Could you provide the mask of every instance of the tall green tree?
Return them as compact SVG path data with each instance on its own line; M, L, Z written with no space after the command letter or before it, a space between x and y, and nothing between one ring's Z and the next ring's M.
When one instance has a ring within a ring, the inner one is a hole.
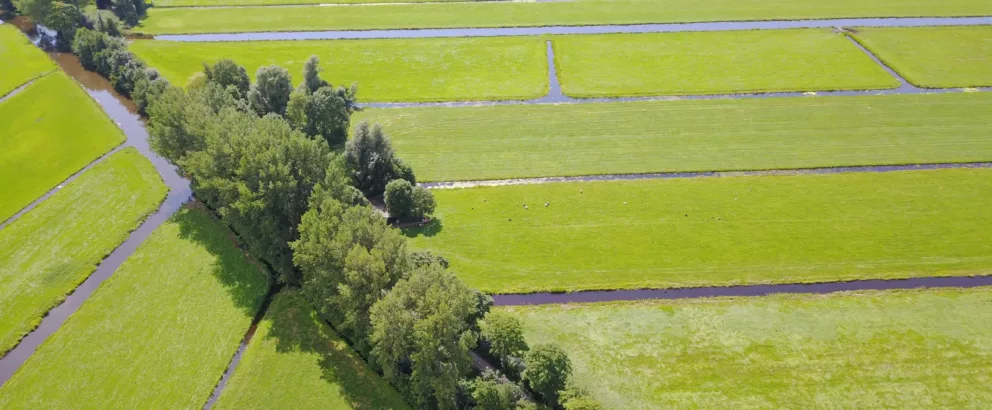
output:
M555 345L545 344L533 347L525 358L526 369L523 374L524 380L528 382L532 390L538 393L545 404L554 407L559 405L559 394L566 389L567 383L572 371L571 362L566 353Z
M280 115L284 115L293 89L290 74L286 69L278 66L266 66L259 68L256 74L256 82L250 86L247 97L251 107L257 112L259 116L263 116L269 113L274 113Z
M300 87L305 94L311 94L323 87L328 87L332 85L320 77L320 72L323 71L319 66L319 57L315 55L311 55L304 64L303 76L304 80Z
M481 333L482 337L490 343L490 351L502 360L505 368L506 358L511 356L520 357L529 349L524 337L522 324L518 318L502 311L490 311L480 323Z
M435 264L415 268L408 279L401 280L385 297L373 306L371 316L373 329L372 338L373 345L372 356L376 364L382 368L385 378L405 392L422 408L452 409L456 407L458 382L471 370L470 350L477 343L477 334L473 331L469 320L476 310L476 299L471 290L452 273Z
M369 196L382 195L388 182L394 179L396 172L394 154L390 139L378 124L371 126L366 122L362 122L355 129L351 138L346 142L345 152L347 163L350 169L354 185Z
M204 71L208 80L217 83L226 89L230 86L236 87L238 98L246 98L248 92L251 86L250 79L245 68L236 64L232 59L222 59L212 65L204 64Z

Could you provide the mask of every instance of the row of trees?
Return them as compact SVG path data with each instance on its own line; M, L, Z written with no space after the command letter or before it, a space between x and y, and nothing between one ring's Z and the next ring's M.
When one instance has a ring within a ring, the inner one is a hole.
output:
M366 197L385 193L391 208L405 202L395 213L412 216L431 213L435 204L430 192L416 186L414 171L395 156L388 136L377 125L359 124L345 143L351 115L356 111L355 88L334 87L320 77L319 61L313 56L305 66L302 85L293 89L288 72L280 67L262 67L253 84L244 68L229 60L206 66L203 73L191 79L185 90L168 84L106 34L84 29L78 32L73 46L84 65L108 76L118 89L144 102L153 149L180 167L190 180L196 196L237 233L253 256L270 266L280 281L298 287L322 317L329 321L377 371L420 408L454 409L459 408L509 409L537 406L527 400L519 386L491 372L472 381L472 352L483 334L500 341L500 332L489 330L498 319L489 312L493 299L467 286L450 271L444 257L410 251L403 236L370 207ZM543 354L545 347L537 347L525 355L524 378L546 404L556 406L568 366L562 367L561 356Z
M85 7L90 4L92 0L0 0L0 8L9 13L18 13L30 17L33 22L44 26L56 32L54 48L61 50L69 50L74 40L77 29L83 28L94 29L115 36L119 36L121 31L119 26L121 22L130 27L136 26L145 14L147 6L143 0L123 0L97 1L97 10L84 12ZM111 14L106 14L103 10L110 10Z

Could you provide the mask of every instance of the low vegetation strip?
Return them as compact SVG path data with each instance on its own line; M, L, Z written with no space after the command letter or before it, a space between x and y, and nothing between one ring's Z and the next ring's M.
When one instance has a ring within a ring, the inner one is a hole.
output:
M628 24L710 21L768 20L861 17L973 16L992 16L992 4L985 0L915 0L907 1L889 0L787 1L737 0L711 0L703 2L691 0L677 0L662 2L647 0L577 0L556 2L472 2L445 4L405 4L368 7L264 7L201 9L151 8L147 18L136 30L149 34L224 33L275 31L359 30L372 29L539 26L564 25Z
M55 65L39 48L34 46L17 28L9 24L0 24L0 73L4 73L0 78L0 96L6 95L21 85L29 81L55 69Z
M730 299L701 299L674 301L506 308L522 319L529 343L557 343L569 353L574 370L573 379L609 409L707 407L712 408L835 407L873 408L878 407L984 408L992 404L992 392L986 388L990 366L987 359L992 353L992 328L984 325L992 313L992 288L973 289L843 293L826 296L801 295Z
M434 191L438 205L435 223L406 231L415 246L439 252L449 259L453 269L470 285L494 293L715 286L769 283L804 283L865 279L992 274L992 236L985 227L992 222L992 198L985 194L992 188L992 169L955 169L951 170L787 176L740 177L526 185Z
M56 194L0 232L0 353L8 351L28 332L36 326L47 311L55 306L93 271L102 258L118 246L165 197L167 189L150 163L136 151L130 148L117 153L88 171Z
M5 220L68 177L125 140L122 131L111 122L97 104L76 84L61 72L55 72L37 80L21 92L0 103L0 165L0 221Z
M561 36L554 39L556 63L564 94L575 97L597 97L712 94L754 92L851 90L896 88L900 83L854 45L843 35L822 29L709 32Z
M206 401L260 307L267 289L267 275L258 267L252 264L236 246L233 234L217 220L204 211L186 208L155 231L148 239L88 301L25 364L0 391L0 408L66 408L82 404L94 408L201 408Z
M134 41L129 48L152 67L156 67L173 84L183 85L193 73L203 70L203 64L229 58L244 66L253 78L260 66L277 64L289 70L296 82L302 81L303 63L312 55L319 55L326 80L336 85L357 84L360 101L427 101L524 99L540 97L548 91L546 49L544 41L534 37L512 38L468 38L389 40L289 41L225 43L188 43L157 41Z
M992 145L987 118L992 102L992 92L945 95L909 95L731 100L508 106L371 109L356 114L356 121L380 122L392 138L398 153L416 169L419 181L477 180L533 177L665 172L778 169L842 166L956 162L979 162L992 160Z
M409 408L400 395L374 372L365 363L314 311L298 291L288 290L276 296L259 326L230 382L224 390L216 405L218 409L275 408L310 409L404 409Z
M858 28L855 37L883 61L914 85L931 88L972 87L983 87L992 86L992 26L890 28Z

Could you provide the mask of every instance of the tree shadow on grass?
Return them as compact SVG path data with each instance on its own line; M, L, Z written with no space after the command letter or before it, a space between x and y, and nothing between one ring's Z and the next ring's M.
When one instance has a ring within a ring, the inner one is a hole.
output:
M420 227L417 226L405 227L400 228L404 236L410 238L414 238L419 236L432 237L440 233L443 229L443 222L439 219L434 219L424 226Z
M271 326L264 339L275 339L277 352L289 354L311 354L319 356L318 363L322 372L321 379L330 384L338 386L340 394L354 409L386 409L409 408L395 390L365 363L365 362L309 305L297 289L288 289L277 295L264 319L271 322Z
M171 219L171 223L176 223L180 230L180 238L191 241L203 247L217 258L211 273L223 285L234 304L248 316L255 317L262 305L270 286L268 273L261 265L255 262L240 248L234 235L222 222L205 209L197 205L188 205L175 214Z

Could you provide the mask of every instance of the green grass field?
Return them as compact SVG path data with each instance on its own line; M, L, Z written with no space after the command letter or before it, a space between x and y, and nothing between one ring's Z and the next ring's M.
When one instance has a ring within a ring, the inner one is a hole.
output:
M233 234L217 220L204 211L186 208L156 230L118 270L23 366L0 391L0 408L151 408L159 409L202 408L230 361L262 302L267 288L267 275L249 261L235 245Z
M148 12L148 18L135 30L146 34L183 33L224 33L275 31L307 31L341 29L436 28L656 23L675 22L833 18L850 17L982 16L992 15L992 4L986 0L848 0L825 1L805 0L674 0L666 1L644 0L577 0L564 2L469 2L446 4L406 4L365 7L265 7L198 9L152 8Z
M752 92L849 90L897 88L900 83L842 35L819 29L796 30L781 30L561 36L554 39L556 64L564 93L576 97L637 96Z
M415 247L435 250L449 259L455 272L471 286L496 293L601 289L661 288L768 283L798 283L877 278L992 274L992 212L992 169L965 169L824 175L737 177L547 184L447 190L435 190L437 224L408 231Z
M0 231L0 355L10 349L28 332L36 326L47 311L61 302L65 296L94 271L98 263L124 240L165 197L167 189L150 163L134 149L125 149L92 168L36 208Z
M419 180L432 181L674 171L778 169L850 165L982 161L992 160L992 139L988 139L992 92L948 95L905 95L853 97L781 98L775 99L615 103L448 108L370 109L355 115L355 122L365 120L382 123L400 156L415 168Z
M27 88L0 104L0 166L0 221L5 220L68 177L125 140L123 133L85 92L62 72L55 72L39 79Z
M289 290L276 296L259 326L230 382L225 388L217 404L217 409L409 409L399 394L366 365L364 361L318 316L297 291Z
M23 84L29 81L55 69L55 65L39 48L35 46L15 27L9 24L1 24L0 29L0 73L4 73L0 78L0 97L7 94Z
M938 88L992 86L992 26L974 26L970 27L884 28L858 28L855 37L888 65L913 84L923 87Z
M191 75L203 69L202 62L212 62L224 58L230 58L243 65L253 77L258 68L265 65L277 64L289 70L297 82L302 80L303 63L312 55L320 55L324 78L336 85L357 82L360 101L435 101L460 100L522 99L542 96L548 91L546 49L545 43L537 37L515 37L511 38L468 38L399 40L275 41L224 43L188 43L157 41L136 41L131 44L131 50L175 84L184 84Z
M287 5L330 4L347 4L358 5L384 3L405 3L438 2L463 1L465 0L158 0L153 2L156 8L180 7L227 6L264 6Z
M992 403L992 391L987 388L992 370L992 327L986 326L992 313L992 288L847 293L824 296L801 295L730 299L706 299L605 304L555 305L506 309L523 318L526 336L530 344L552 342L564 347L572 359L575 379L608 409L693 408L988 408Z

